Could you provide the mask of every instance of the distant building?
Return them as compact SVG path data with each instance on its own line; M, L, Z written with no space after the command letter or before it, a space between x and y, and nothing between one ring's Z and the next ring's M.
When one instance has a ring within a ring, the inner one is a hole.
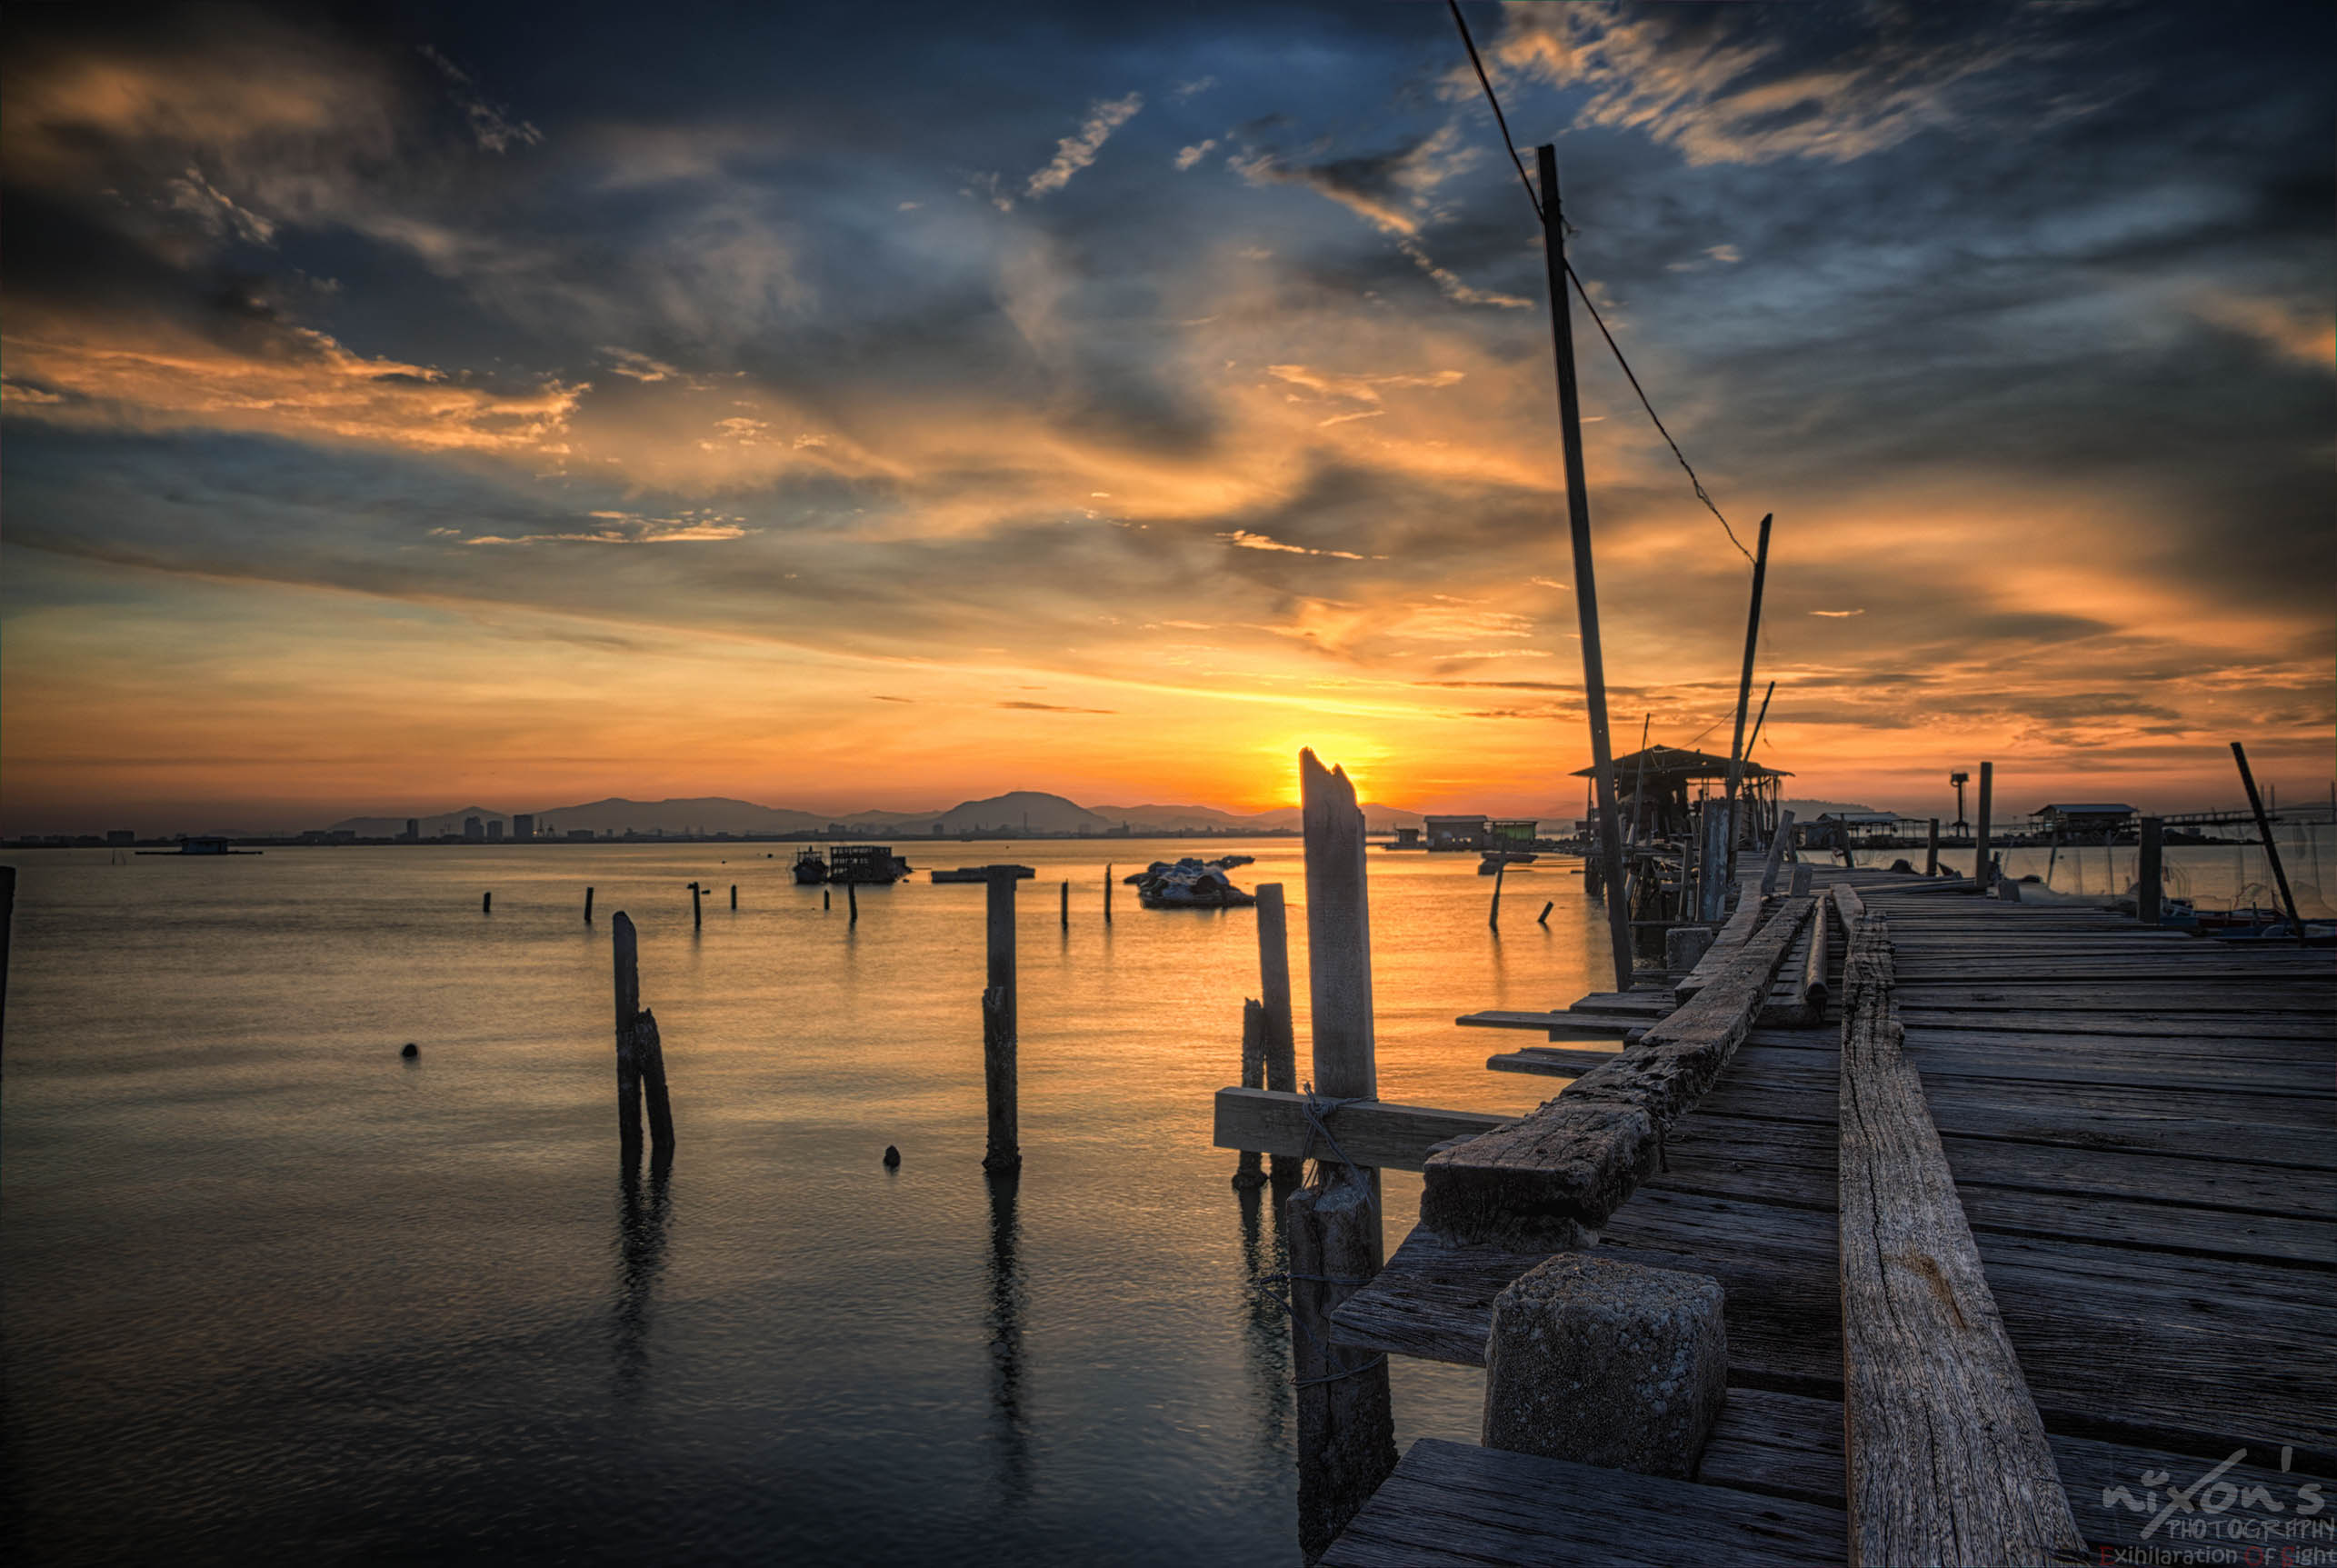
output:
M463 836L466 842L483 842L486 836L482 819L474 815L464 819Z
M419 819L405 819L404 830L402 836L404 842L418 842L421 835Z
M581 841L591 842L595 836L592 829L568 829L565 837L572 842Z
M534 815L526 814L515 814L511 820L511 835L514 840L532 841L535 835Z
M1424 818L1423 826L1427 848L1432 851L1453 851L1478 850L1486 846L1487 821L1483 816L1431 815Z
M2132 825L2138 808L2123 804L2086 803L2082 804L2048 804L2032 814L2042 829L2067 842L2094 840L2105 843Z
M1532 851L1538 837L1538 820L1493 820L1486 825L1486 848L1513 851Z
M1393 828L1393 843L1395 847L1407 848L1421 847L1421 828L1417 826L1398 825Z
M485 827L485 837L488 842L500 842L504 836L504 823L499 819L487 821Z
M106 843L110 845L119 846L135 844L136 841L135 830L108 830L105 835Z

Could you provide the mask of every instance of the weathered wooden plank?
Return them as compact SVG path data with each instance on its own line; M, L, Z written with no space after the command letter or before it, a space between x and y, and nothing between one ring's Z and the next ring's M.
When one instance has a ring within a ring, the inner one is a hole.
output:
M1714 936L1712 944L1687 974L1673 986L1673 1001L1683 1005L1715 979L1753 935L1768 911L1767 902L1756 894L1745 897Z
M1490 1564L1567 1564L1571 1568L1668 1568L1689 1562L1715 1568L1799 1568L1839 1556L1843 1521L1841 1513L1813 1503L1424 1438L1414 1444L1379 1492L1322 1559L1324 1568L1481 1568Z
M1810 900L1790 898L1696 998L1657 1024L1635 1044L1573 1083L1564 1094L1509 1126L1432 1155L1424 1165L1422 1223L1454 1241L1526 1248L1583 1245L1654 1164L1660 1135L1710 1088L1754 1024L1783 952L1810 914Z
M1344 1102L1328 1109L1317 1096L1317 1116L1350 1163L1370 1167L1418 1171L1434 1145L1457 1138L1469 1138L1506 1124L1510 1118L1493 1114L1406 1105L1383 1102ZM1280 1156L1336 1160L1339 1156L1308 1114L1308 1095L1229 1086L1215 1094L1214 1146L1255 1151Z
M1706 1444L1696 1479L1703 1483L1796 1499L1840 1510L1846 1507L1842 1448L1843 1408L1840 1402L1744 1386L1731 1386L1722 1415Z
M1641 1014L1599 1014L1562 1010L1546 1012L1489 1011L1461 1016L1455 1021L1460 1026L1539 1030L1553 1037L1623 1036L1646 1028L1652 1020Z
M2185 980L2140 980L2120 983L2006 984L1992 982L1980 985L1929 984L1907 985L1901 1005L1903 1013L1913 1014L1928 1007L1950 1007L1963 1011L2047 1010L2166 1014L2337 1014L2337 993L2326 988L2265 983L2228 984L2202 986Z
M1514 1053L1497 1054L1489 1058L1486 1064L1492 1070L1554 1075L1577 1078L1609 1061L1615 1053L1589 1050L1573 1051L1544 1046L1526 1048Z
M2035 1406L1984 1273L1913 1064L1905 1055L1891 1006L1890 926L1883 916L1856 917L1840 885L1834 893L1850 925L1840 1086L1840 1235L1848 1491L1853 1568L2043 1563L2082 1550Z
M1902 1006L1903 1023L1909 1028L1951 1028L1969 1032L2056 1034L2082 1044L2085 1036L2113 1035L2130 1038L2163 1037L2193 1038L2207 1027L2261 1045L2278 1040L2320 1043L2331 1037L2329 1023L2308 1015L2262 1013L2212 1018L2197 1014L2177 1015L2136 1011L2071 1010L2046 1007L1973 1009L1952 1004Z

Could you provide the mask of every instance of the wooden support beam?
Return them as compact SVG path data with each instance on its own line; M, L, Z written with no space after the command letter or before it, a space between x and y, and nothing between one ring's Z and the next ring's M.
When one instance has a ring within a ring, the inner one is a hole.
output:
M1333 1343L1329 1314L1377 1273L1381 1261L1381 1223L1374 1186L1363 1170L1336 1164L1319 1167L1316 1181L1293 1193L1284 1208L1284 1233L1288 1244L1299 1477L1299 1534L1303 1555L1310 1564L1317 1560L1396 1466L1389 1371L1384 1355L1340 1348Z
M1747 897L1721 927L1711 945L1690 971L1673 988L1673 996L1675 1002L1683 1005L1715 978L1743 948L1763 919L1766 908L1761 897Z
M1772 895L1776 892L1776 884L1782 866L1782 858L1794 819L1794 814L1790 810L1783 810L1768 844L1763 874L1758 885L1758 892L1763 898Z
M1273 883L1257 885L1255 913L1259 944L1265 1057L1264 1088L1283 1093L1293 1093L1299 1087L1295 1068L1293 1021L1287 932L1287 914L1283 884ZM1273 1164L1277 1181L1287 1175L1293 1182L1303 1174L1303 1158L1278 1154Z
M1640 1040L1523 1119L1432 1155L1425 1165L1420 1223L1447 1240L1469 1244L1554 1251L1592 1245L1597 1231L1655 1165L1663 1132L1706 1093L1761 1015L1780 963L1813 907L1808 900L1789 900L1711 984L1690 1003L1651 1025Z
M1845 1413L1852 1568L2039 1564L2072 1560L2083 1548L2040 1419L1992 1293L1894 1006L1890 925L1881 915L1855 919L1845 960L1845 1004L1839 1088L1839 1234Z
M1244 1089L1258 1090L1264 1088L1267 1035L1265 1011L1261 1002L1245 998L1241 1044L1241 1084ZM1243 1149L1233 1182L1237 1188L1260 1186L1266 1180L1258 1149Z
M2233 741L2231 745L2270 866L2293 935L2302 939L2305 928L2283 867L2264 804L2260 795L2241 742Z
M1990 864L1992 837L1991 816L1992 806L1992 762L1983 761L1980 765L1978 811L1974 834L1974 852L1973 892L1985 897L1991 887Z
M984 1169L994 1173L1020 1169L1018 1112L1015 886L1019 881L1034 877L1033 868L1008 864L932 871L930 879L936 884L984 884L986 888L987 984L980 1000L984 1029L986 1128Z
M1528 1047L1513 1053L1498 1054L1488 1058L1486 1065L1492 1070L1579 1078L1613 1059L1614 1053L1592 1050L1573 1050L1548 1047Z
M1433 1147L1458 1138L1470 1138L1506 1124L1512 1118L1493 1114L1448 1110L1378 1102L1351 1103L1308 1114L1308 1095L1228 1086L1215 1094L1213 1144L1218 1148L1255 1151L1292 1159L1339 1160L1331 1140L1355 1164L1371 1167L1420 1171Z

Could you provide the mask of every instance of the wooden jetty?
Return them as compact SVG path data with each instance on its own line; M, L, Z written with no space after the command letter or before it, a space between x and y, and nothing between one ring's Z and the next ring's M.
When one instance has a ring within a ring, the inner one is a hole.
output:
M2321 1504L2337 1454L2337 974L2325 954L2233 950L2107 913L1979 899L1970 881L1823 870L1825 944L1738 988L1762 1008L1708 1088L1661 1134L1658 1162L1596 1229L1596 1255L1716 1279L1726 1294L1727 1400L1691 1481L1438 1441L1417 1443L1322 1556L1332 1564L1988 1563L2118 1559L2117 1553L2255 1548L2263 1563L2337 1557L2337 1524ZM1550 1253L1443 1238L1422 1227L1329 1320L1338 1347L1483 1365L1496 1297ZM1347 1104L1328 1122L1353 1159L1415 1169L1493 1119L1429 1108ZM1313 1120L1253 1091L1254 1107L1218 1107L1221 1144L1303 1153ZM1591 1000L1680 1031L1677 993L1632 992ZM1540 1070L1589 1072L1638 1053L1573 1052ZM1771 1022L1780 975L1791 978L1809 1021ZM1555 1015L1519 1015L1517 1025L1562 1030Z

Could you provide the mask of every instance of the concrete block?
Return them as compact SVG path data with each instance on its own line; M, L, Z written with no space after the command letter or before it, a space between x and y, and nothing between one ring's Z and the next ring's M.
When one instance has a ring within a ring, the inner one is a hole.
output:
M1651 1474L1692 1479L1725 1397L1727 1351L1721 1285L1707 1276L1638 1265L1586 1253L1557 1254L1514 1281L1496 1299L1487 1352L1483 1441L1486 1446Z
M1665 968L1682 975L1693 969L1713 944L1715 934L1711 928L1699 925L1685 925L1670 928L1664 934L1664 949Z

